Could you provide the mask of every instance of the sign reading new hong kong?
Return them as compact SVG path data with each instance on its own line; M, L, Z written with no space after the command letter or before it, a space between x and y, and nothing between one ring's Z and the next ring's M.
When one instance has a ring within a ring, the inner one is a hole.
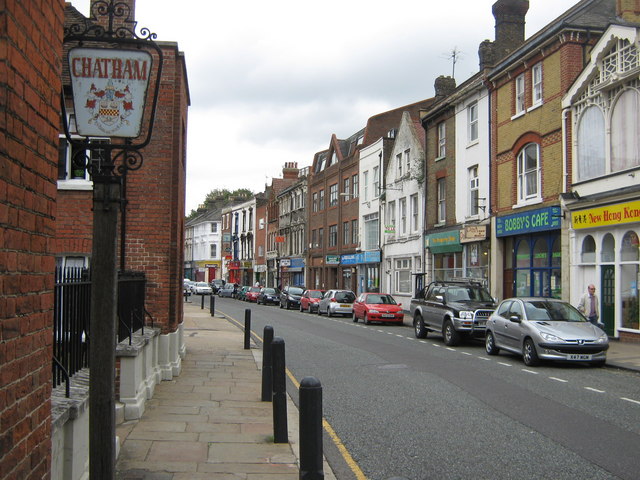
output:
M150 53L139 50L124 50L77 47L69 51L69 70L73 93L77 133L84 136L101 136L133 138L139 137L152 65L152 57Z

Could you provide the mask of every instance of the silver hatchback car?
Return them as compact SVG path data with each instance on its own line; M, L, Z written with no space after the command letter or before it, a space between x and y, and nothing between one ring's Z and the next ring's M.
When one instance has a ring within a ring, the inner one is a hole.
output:
M328 290L318 304L318 315L325 313L330 317L334 315L344 315L351 316L353 312L353 304L356 297L353 291L347 290Z
M526 366L535 366L542 360L550 360L570 362L587 362L597 366L603 366L606 360L606 352L609 346L607 334L599 327L591 323L575 308L565 301L549 298L530 297L504 299L487 321L485 342L486 352L490 355L497 355L500 349L522 355Z

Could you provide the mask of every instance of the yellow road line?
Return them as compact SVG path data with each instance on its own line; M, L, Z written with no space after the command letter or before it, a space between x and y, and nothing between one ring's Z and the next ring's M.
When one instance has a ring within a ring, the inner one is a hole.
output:
M367 480L367 478L362 471L357 463L350 454L337 434L327 420L323 418L323 427L341 454L345 462L354 474L357 480ZM285 367L286 374L294 385L296 389L299 389L300 384L288 368ZM244 329L244 324L239 322L228 314L224 314L227 318L237 324L240 328ZM257 337L264 344L262 337L252 330L251 333Z

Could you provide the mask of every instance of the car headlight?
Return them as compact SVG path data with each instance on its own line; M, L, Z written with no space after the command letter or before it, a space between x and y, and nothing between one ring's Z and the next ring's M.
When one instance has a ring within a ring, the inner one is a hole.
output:
M461 311L459 317L462 319L473 319L473 312L471 311Z
M608 337L606 334L602 334L596 341L596 343L603 344L608 342Z
M546 341L558 343L563 343L564 341L563 339L555 335L548 333L544 332L540 332L541 337L545 339Z
M378 310L373 309L369 310L370 313L374 313L376 314L380 313Z

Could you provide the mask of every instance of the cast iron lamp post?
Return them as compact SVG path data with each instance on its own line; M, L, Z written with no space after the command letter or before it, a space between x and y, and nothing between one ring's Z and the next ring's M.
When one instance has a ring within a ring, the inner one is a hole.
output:
M91 19L65 28L64 45L68 53L68 69L73 95L73 106L77 131L81 139L71 138L67 117L65 92L61 93L63 126L67 140L80 153L72 159L73 169L84 168L90 173L93 183L93 215L91 312L89 338L90 377L89 422L89 478L115 479L115 360L117 313L117 250L118 214L124 204L125 181L127 172L141 168L143 159L140 149L148 145L151 137L162 71L163 54L155 41L156 35L144 28L140 36L135 32L136 22L130 19L132 13L127 3L115 0L98 0L91 3ZM109 138L111 142L97 146L89 137ZM144 130L146 135L139 144L132 140L140 138ZM144 110L149 96L151 101L150 111ZM153 89L150 93L147 88L155 76ZM120 254L123 261L125 253L123 241ZM92 151L91 158L87 156L86 151Z

